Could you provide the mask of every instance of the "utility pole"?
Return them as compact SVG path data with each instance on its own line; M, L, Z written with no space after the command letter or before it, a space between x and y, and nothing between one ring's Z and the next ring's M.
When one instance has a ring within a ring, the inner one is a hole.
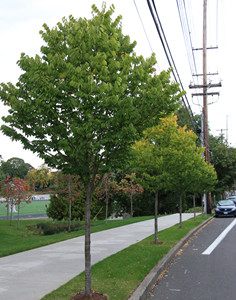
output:
M207 26L206 27L207 17L207 0L204 0L203 7L203 122L204 120L203 128L203 134L205 150L205 160L210 163L209 154L209 147L208 128L208 112L207 93L207 55L206 46L207 34L206 30Z
M220 87L222 83L216 84L208 84L207 79L207 50L210 49L214 49L218 47L211 47L207 48L207 0L203 0L203 48L197 48L192 50L202 50L203 52L203 74L196 76L202 76L203 78L203 84L201 85L189 85L189 88L202 88L202 93L196 93L191 95L194 96L203 96L203 119L202 117L203 124L202 129L203 127L203 146L205 147L205 151L204 155L205 157L205 161L210 164L210 153L208 127L208 103L207 96L210 95L219 95L219 93L217 92L208 93L208 88ZM204 196L205 202L205 210L207 214L211 214L212 206L211 198L211 194L207 193L205 198Z
M207 90L207 51L206 47L207 39L207 0L204 0L203 7L203 113L204 127L203 125L204 130L203 132L205 151L205 160L209 165L210 161L210 150L209 145L208 124L208 111ZM209 191L206 195L206 210L207 214L211 214L212 210L211 192L210 194Z

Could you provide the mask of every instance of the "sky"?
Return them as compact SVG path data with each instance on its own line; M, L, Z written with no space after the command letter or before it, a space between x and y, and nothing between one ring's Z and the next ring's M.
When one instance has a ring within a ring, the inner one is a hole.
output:
M39 33L44 22L51 28L64 18L72 15L76 18L83 17L92 18L91 7L93 3L100 9L104 1L96 0L48 0L9 0L0 2L0 34L1 38L0 57L0 82L10 82L15 84L21 73L17 63L22 52L33 57L40 52L43 41ZM222 87L214 90L209 88L209 92L218 91L220 96L208 96L208 113L209 127L213 135L217 136L223 133L232 147L236 147L236 110L234 90L235 82L234 75L236 67L235 53L236 43L235 35L236 21L235 14L236 4L235 0L208 0L207 37L207 47L219 47L216 49L207 51L207 73L219 73L208 77L208 83L222 83ZM115 15L122 15L122 30L125 35L129 35L131 40L138 42L135 50L138 55L142 55L146 58L155 52L157 59L157 74L163 70L167 70L169 66L147 4L145 0L110 0L105 2L108 8L111 4L115 4ZM202 110L202 98L191 95L197 91L188 88L192 80L192 71L189 66L188 55L185 45L185 41L181 27L176 0L155 1L156 6L169 47L184 88L187 94L188 101L193 112L199 114ZM22 158L26 163L30 163L33 167L37 168L44 162L37 155L28 150L24 150L21 142L14 142L9 138L0 133L0 154L5 161L12 157ZM189 17L189 29L193 48L202 48L202 22L203 0L185 0L186 7ZM197 74L202 74L202 50L194 50L195 55ZM7 114L7 109L0 100L0 118ZM199 84L202 84L202 78L199 76ZM0 125L4 123L1 119Z

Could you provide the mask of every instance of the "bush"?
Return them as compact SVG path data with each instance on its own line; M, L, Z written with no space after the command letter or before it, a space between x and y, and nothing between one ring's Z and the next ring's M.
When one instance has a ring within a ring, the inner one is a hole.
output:
M50 198L50 203L47 209L47 216L55 220L61 221L62 220L68 220L69 214L69 201L62 195L51 195ZM76 200L72 202L71 219L72 220L78 220L78 219L82 220L84 215L84 205L82 201L83 200L77 199Z
M37 226L38 229L43 231L43 234L46 235L52 235L54 234L63 232L68 231L68 224L66 223L38 223ZM71 231L74 231L78 230L82 228L79 223L73 223L75 224L71 224Z
M193 213L194 212L194 208L188 208L190 209L183 211L186 213ZM202 212L202 207L198 207L200 206L196 207L196 211L197 213Z

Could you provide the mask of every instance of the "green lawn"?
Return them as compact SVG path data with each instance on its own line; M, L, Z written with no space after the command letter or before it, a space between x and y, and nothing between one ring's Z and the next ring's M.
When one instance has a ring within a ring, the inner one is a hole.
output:
M24 215L41 214L46 214L46 205L48 206L50 202L51 201L32 201L32 202L28 204L26 203L22 203L20 207L20 215ZM0 217L8 216L7 215L6 203L2 203L0 206ZM13 216L17 216L19 214L14 212L13 211ZM16 208L16 212L18 210L17 206Z
M183 228L179 229L178 224L159 233L159 241L164 242L160 245L155 245L150 242L154 241L154 236L151 236L138 243L131 246L117 253L98 263L92 267L92 289L107 294L110 300L125 300L149 272L168 251L183 237L192 229L197 226L210 216L198 216L196 222L193 219L183 222ZM0 234L1 238L0 249L0 257L39 247L64 240L79 236L84 234L84 230L69 233L65 232L48 236L41 235L36 231L32 230L38 222L53 222L50 219L42 220L33 219L35 220L20 220L20 230L17 230L17 220L13 220L13 225L9 227L9 220L0 220ZM47 295L42 299L47 300L68 300L72 294L84 289L84 273L81 273L70 281L58 289ZM122 220L112 220L106 225L104 220L94 221L91 222L91 232L95 232L142 221L153 218L152 216L146 217L130 218Z
M33 219L30 220L20 220L20 228L21 229L17 230L17 220L12 220L12 226L9 226L10 222L9 220L0 220L0 235L1 239L0 248L0 257L9 255L43 246L57 242L72 238L79 236L84 235L84 230L68 233L69 232L64 232L52 235L45 236L41 234L36 230L34 230L36 224L44 222L54 222L50 219L39 219L41 220ZM147 217L142 217L130 218L122 220L109 220L107 226L104 220L91 221L91 232L95 232L109 229L129 224L146 220L153 218L152 216ZM83 225L83 222L80 223Z
M198 216L196 222L193 219L183 222L183 228L181 229L176 225L163 231L159 232L159 241L164 242L160 245L156 245L150 242L154 241L154 235L147 238L138 243L131 246L115 254L92 266L92 289L106 294L109 296L109 300L126 300L133 291L163 256L169 252L171 248L191 230L209 217L210 216L204 217ZM84 272L83 272L56 290L42 298L44 300L66 300L79 291L84 290Z

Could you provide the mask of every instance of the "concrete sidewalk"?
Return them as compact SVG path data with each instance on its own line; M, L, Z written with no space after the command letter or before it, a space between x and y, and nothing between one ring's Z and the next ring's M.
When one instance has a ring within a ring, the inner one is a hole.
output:
M54 290L80 273L84 270L84 236L80 237L46 246L1 258L0 259L0 299L25 300L39 300L45 295ZM132 224L92 234L91 237L91 251L92 265L111 255L140 241L154 233L154 219L146 221ZM174 215L166 216L159 218L158 225L160 231L166 228L170 227L179 222L179 213ZM182 214L183 221L193 217L193 214Z

